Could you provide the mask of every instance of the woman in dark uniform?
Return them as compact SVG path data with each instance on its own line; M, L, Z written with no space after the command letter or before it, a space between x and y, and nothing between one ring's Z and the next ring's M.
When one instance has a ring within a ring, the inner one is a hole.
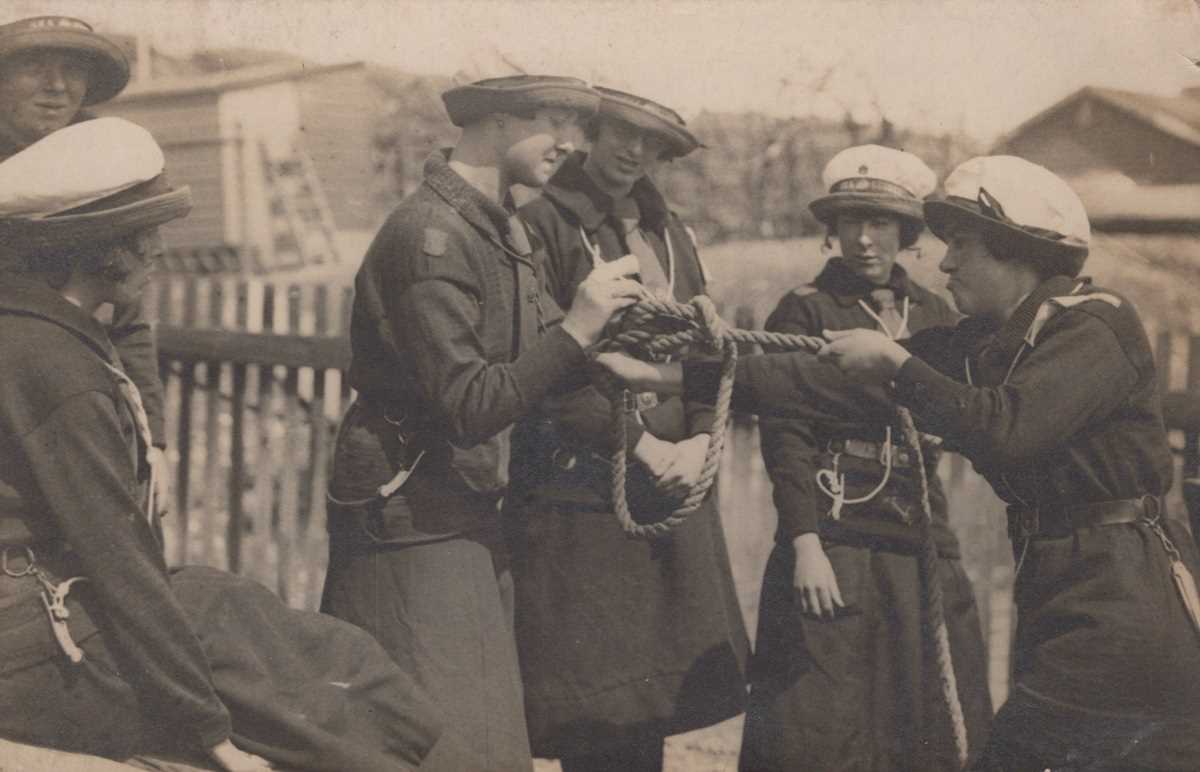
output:
M1151 352L1138 315L1126 299L1078 277L1088 251L1089 225L1080 200L1063 181L1044 169L1012 156L976 158L958 167L946 181L946 199L925 204L926 221L949 246L941 267L950 277L948 287L966 319L956 326L927 329L902 346L867 329L832 333L820 357L875 388L879 405L892 401L911 409L919 428L945 438L947 447L966 455L1008 504L1017 574L1015 593L1018 612L1013 691L997 715L977 770L1195 770L1200 754L1200 614L1195 597L1195 555L1187 535L1161 511L1173 475ZM827 367L802 354L748 358L739 364L736 400L741 408L781 414L837 413L848 409ZM633 383L660 389L682 378L681 370L606 356L612 367L634 376ZM711 387L711 367L687 365L689 389Z
M648 542L627 538L615 517L609 494L611 440L609 399L592 387L546 402L514 430L513 481L505 512L513 545L517 635L531 743L536 756L560 758L565 772L661 770L665 736L713 724L741 712L745 695L742 665L748 648L715 498L710 496L673 532ZM693 239L650 178L657 165L700 147L677 114L660 104L623 92L597 87L603 97L596 118L586 126L591 150L570 155L538 198L520 211L546 249L546 280L553 299L569 309L576 290L595 268L633 254L643 286L662 297L684 302L705 290L705 276ZM642 394L637 415L626 422L631 466L630 505L637 516L654 519L667 516L699 473L710 435L712 406Z
M922 594L917 531L907 524L920 509L919 469L889 415L865 409L853 417L823 422L774 417L760 420L764 461L772 480L778 520L776 542L765 571L740 766L746 770L838 769L871 771L956 769L958 761L950 728L940 712L937 665L922 636ZM767 331L818 336L823 330L878 329L894 339L906 339L924 329L955 323L957 316L946 301L915 282L897 261L899 253L913 246L924 227L922 200L936 187L936 176L916 155L870 144L841 151L829 162L822 177L829 192L809 205L840 249L812 282L786 294L766 322ZM931 484L931 499L950 642L971 745L981 746L991 714L984 643L972 589L961 564L958 541L949 525L945 496L936 474L940 453L938 442L924 441L924 471Z
M163 174L163 155L147 131L127 122L107 117L61 129L20 152L21 168L72 168L61 197L50 196L31 212L11 179L0 174L0 240L12 250L0 269L0 609L0 738L119 759L147 753L236 771L257 772L277 763L296 770L473 770L482 764L450 730L433 703L366 632L328 617L290 610L261 585L216 570L193 567L168 576L145 497L150 429L142 401L94 312L104 303L136 303L164 244L156 226L185 215L191 207L188 188L171 189ZM3 216L21 206L22 216Z

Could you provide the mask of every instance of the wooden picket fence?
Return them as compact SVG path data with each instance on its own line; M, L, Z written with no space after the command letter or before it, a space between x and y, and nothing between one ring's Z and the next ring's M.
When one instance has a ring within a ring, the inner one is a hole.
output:
M167 276L159 277L147 293L147 313L157 324L161 369L166 390L168 452L174 468L172 513L165 524L169 562L207 564L246 574L275 589L291 605L309 609L317 606L326 562L325 493L336 426L352 395L342 379L349 360L348 329L353 289L342 284L281 284L235 276ZM951 505L951 521L963 544L965 568L974 585L990 654L993 697L998 703L1008 691L1008 649L1012 632L1012 558L1004 527L1003 506L962 458L948 455L941 470ZM774 508L753 418L738 416L730 427L720 485L720 502L735 579L751 633L754 629L762 570L773 540ZM1195 476L1200 465L1200 338L1161 333L1154 336L1171 423L1188 431L1172 433L1185 471ZM757 322L751 309L741 306L723 313L735 326L753 328Z

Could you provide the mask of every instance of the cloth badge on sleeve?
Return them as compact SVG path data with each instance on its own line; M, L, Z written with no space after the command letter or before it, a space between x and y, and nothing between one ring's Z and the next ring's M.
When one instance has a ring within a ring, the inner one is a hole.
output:
M435 228L426 228L424 232L424 240L423 251L430 256L439 257L445 254L447 248L448 236L446 232Z

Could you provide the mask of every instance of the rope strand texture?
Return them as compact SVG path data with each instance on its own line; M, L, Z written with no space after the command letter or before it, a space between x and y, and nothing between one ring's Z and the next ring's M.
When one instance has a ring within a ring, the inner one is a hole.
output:
M820 337L731 328L721 320L710 297L697 295L688 304L648 296L629 308L618 320L615 331L598 345L598 350L624 350L632 355L650 359L682 353L694 345L723 356L713 428L698 482L678 508L663 520L650 523L636 523L629 509L626 493L626 416L635 410L631 391L612 388L610 396L619 409L614 410L613 427L614 446L611 491L614 510L623 530L631 537L649 539L661 537L685 521L688 514L698 509L714 483L722 454L732 397L738 344L769 345L779 350L817 352L826 342ZM965 767L969 753L964 716L958 692L944 612L944 598L938 570L938 553L933 533L928 481L920 439L910 411L903 407L896 407L903 438L914 453L920 482L922 516L918 520L921 547L919 565L923 588L923 622L927 643L932 646L939 672L939 685L950 721L960 768Z

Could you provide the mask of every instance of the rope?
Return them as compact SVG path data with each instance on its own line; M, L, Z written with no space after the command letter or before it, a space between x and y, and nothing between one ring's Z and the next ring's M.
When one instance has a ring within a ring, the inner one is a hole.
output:
M614 410L611 492L614 510L623 530L631 537L653 539L669 533L703 502L715 479L723 448L730 409L737 356L737 344L769 345L780 350L817 352L826 342L820 337L730 328L720 319L710 298L700 295L685 303L647 296L625 311L613 332L597 346L600 351L622 349L635 356L651 359L681 353L690 346L699 346L709 353L723 355L715 411L714 424L699 480L679 507L663 520L650 523L636 523L629 509L626 493L626 417L637 408L631 391L610 386L610 394L621 409ZM923 625L927 642L932 644L939 673L939 686L951 725L960 768L965 767L969 754L966 727L956 681L945 618L943 593L938 570L938 553L933 534L929 487L920 438L909 410L896 407L904 442L914 451L920 486L922 516L918 520L920 540L919 568L923 587Z

